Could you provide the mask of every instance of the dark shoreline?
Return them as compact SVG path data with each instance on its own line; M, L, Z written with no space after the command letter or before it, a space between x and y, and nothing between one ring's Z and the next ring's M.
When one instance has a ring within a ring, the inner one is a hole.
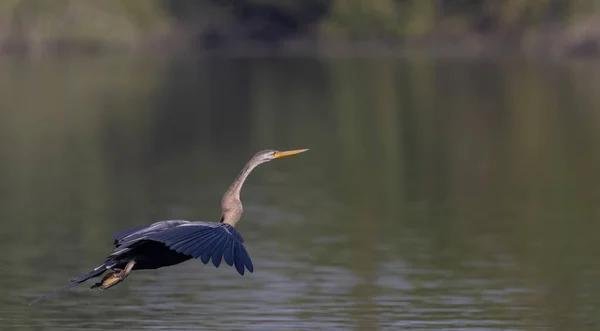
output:
M503 36L493 33L483 34L467 33L457 36L429 36L408 41L404 40L383 40L375 38L351 41L342 38L312 37L292 38L277 44L236 39L221 41L218 47L206 45L202 38L179 29L149 37L131 44L123 43L110 44L105 41L85 40L67 40L51 39L36 43L25 39L11 38L0 43L0 56L5 57L19 56L32 57L124 55L172 57L183 55L207 56L244 57L378 57L417 56L461 58L529 57L559 59L600 58L600 33L574 37L568 35L565 31L556 29L533 33L529 37L517 36Z

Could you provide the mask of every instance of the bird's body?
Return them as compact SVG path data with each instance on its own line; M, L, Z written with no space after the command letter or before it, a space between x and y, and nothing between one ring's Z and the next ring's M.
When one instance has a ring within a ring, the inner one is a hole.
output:
M244 265L251 273L253 269L252 263L243 245L243 240L241 236L233 226L225 223L207 222L193 222L182 220L169 220L167 221L160 221L130 233L126 232L114 235L115 250L108 258L105 263L107 268L114 268L123 269L130 260L135 258L136 262L131 270L153 269L178 264L193 258L199 258L205 265L211 260L217 268L223 259L231 266L235 263L236 268L240 274L244 275Z
M235 227L241 216L243 209L239 196L243 184L248 175L257 165L280 157L297 154L307 150L298 150L283 152L267 150L258 153L250 160L224 195L221 202L222 214L220 222L209 222L178 220L171 220L159 221L152 224L131 229L114 234L114 251L105 260L102 264L87 274L75 278L67 285L49 294L36 298L32 304L48 296L73 287L89 279L100 276L106 272L110 271L101 281L93 285L92 288L107 289L116 285L122 281L134 270L156 269L178 264L194 258L199 259L206 265L210 260L215 267L219 267L222 261L235 268L240 275L244 275L245 271L253 272L254 267L250 257L243 244L244 240Z

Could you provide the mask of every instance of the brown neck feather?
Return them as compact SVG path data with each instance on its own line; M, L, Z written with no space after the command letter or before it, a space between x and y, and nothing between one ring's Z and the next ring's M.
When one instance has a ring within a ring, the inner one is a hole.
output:
M224 195L221 201L222 213L220 222L229 224L235 226L240 219L243 211L243 207L240 198L241 189L247 177L254 168L260 164L266 161L255 156L255 157L250 160L238 175Z

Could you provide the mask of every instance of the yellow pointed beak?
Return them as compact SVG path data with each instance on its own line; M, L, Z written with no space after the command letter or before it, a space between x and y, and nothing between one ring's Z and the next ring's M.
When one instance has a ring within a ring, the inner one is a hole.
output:
M296 150L293 150L281 152L275 152L274 158L279 158L287 156L289 156L301 153L309 150L307 149L300 149Z

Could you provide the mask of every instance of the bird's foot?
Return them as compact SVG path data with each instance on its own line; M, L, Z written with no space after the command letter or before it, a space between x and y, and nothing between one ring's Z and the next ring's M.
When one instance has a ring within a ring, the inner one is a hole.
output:
M100 290L105 290L116 285L124 280L132 269L135 263L135 260L130 260L124 269L120 269L114 268L113 271L104 276L102 280L91 287L92 289L97 288Z

